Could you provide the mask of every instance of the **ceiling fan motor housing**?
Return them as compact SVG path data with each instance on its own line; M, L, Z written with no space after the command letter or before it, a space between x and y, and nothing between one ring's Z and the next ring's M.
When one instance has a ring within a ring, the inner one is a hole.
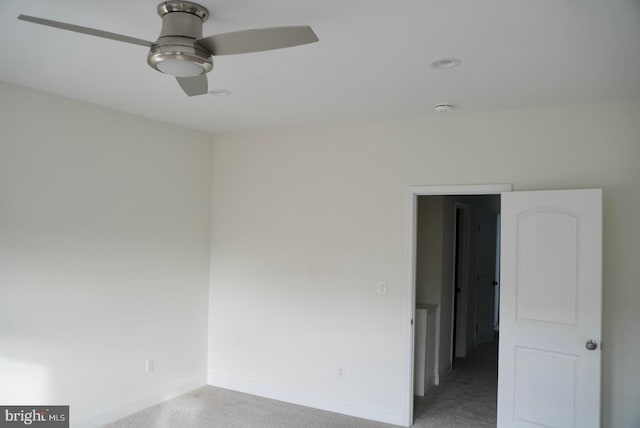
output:
M207 73L214 67L211 58L211 53L198 44L197 40L203 37L202 29L203 22L207 19L209 14L206 8L194 3L185 1L166 1L159 4L157 10L162 19L162 28L160 36L150 49L147 59L149 65L158 71L178 77L190 77Z

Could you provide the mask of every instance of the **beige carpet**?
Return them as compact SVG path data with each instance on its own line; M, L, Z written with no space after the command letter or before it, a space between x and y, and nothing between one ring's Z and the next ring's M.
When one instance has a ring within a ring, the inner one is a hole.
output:
M497 342L476 347L467 358L455 360L453 374L446 377L440 386L432 388L424 397L415 397L414 404L414 427L445 428L495 428L497 411Z
M219 428L249 428L253 427L268 428L349 428L386 428L394 426L309 408L208 386L134 414L107 426L111 428L200 428L204 427ZM442 385L431 389L425 397L416 397L414 427L445 428L472 428L496 427L497 353L495 343L476 348L469 358L457 362L451 375L446 378Z

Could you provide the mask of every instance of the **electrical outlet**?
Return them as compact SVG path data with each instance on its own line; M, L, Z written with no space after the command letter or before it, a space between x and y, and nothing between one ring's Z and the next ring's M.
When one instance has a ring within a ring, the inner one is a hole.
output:
M339 367L337 371L337 376L342 379L344 379L346 374L346 370L344 366L343 367Z
M154 371L154 360L152 357L151 359L147 359L145 363L145 370L148 374L149 373Z

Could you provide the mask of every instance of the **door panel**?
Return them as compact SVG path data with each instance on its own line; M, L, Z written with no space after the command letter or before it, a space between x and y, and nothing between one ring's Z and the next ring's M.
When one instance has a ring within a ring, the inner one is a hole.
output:
M552 352L545 350L517 347L515 360L515 383L516 415L518 420L526 426L555 427L575 427L574 414L574 388L576 373L576 361L578 356ZM549 394L550 385L555 390L553 394ZM544 371L539 369L545 367Z
M602 215L601 190L581 190L503 193L502 198L501 258L501 310L498 399L498 428L529 427L595 428L600 426L600 377L601 357L600 346L595 350L586 350L585 343L589 340L601 341L602 249Z
M517 303L516 314L519 322L547 322L574 326L576 321L577 263L577 218L570 214L535 210L520 214L517 225L518 238L516 251L517 263L516 295ZM547 297L553 295L553 300Z

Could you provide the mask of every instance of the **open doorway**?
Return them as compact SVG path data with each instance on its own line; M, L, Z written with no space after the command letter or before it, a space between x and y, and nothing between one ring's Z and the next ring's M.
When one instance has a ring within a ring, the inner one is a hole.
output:
M417 422L442 423L465 414L465 401L473 406L484 401L477 395L485 394L483 413L495 427L497 382L497 313L496 298L498 279L496 268L499 249L497 240L499 228L500 196L496 189L479 193L450 193L442 192L415 194L415 272L415 334L420 335L425 331L434 332L435 338L431 342L431 348L425 346L428 341L415 336L414 392L420 389L420 378L425 372L428 379L433 370L433 388L427 383L415 398L415 417ZM445 403L439 408L434 398L450 400L442 393L452 389L457 403ZM483 426L480 420L469 420L469 426ZM468 383L474 378L483 383L479 387ZM423 361L435 361L432 367L423 367ZM448 407L454 414L446 416L442 410ZM425 328L422 324L425 318L433 324ZM463 376L461 385L451 381ZM483 374L474 375L473 370L485 370ZM434 314L425 317L423 311ZM432 419L434 414L441 419Z
M496 270L498 217L500 210L500 195L426 195L418 197L417 209L416 264L416 350L414 368L416 377L414 415L415 420L436 425L449 423L452 419L470 426L495 426L497 411L497 327L495 323L497 274Z
M501 224L495 228L501 234L501 279L505 286L501 287L498 318L500 322L500 348L488 347L497 352L500 360L497 417L493 423L482 417L482 411L491 406L485 402L471 411L459 405L468 401L457 395L445 406L447 411L430 406L424 414L450 417L439 421L418 418L419 425L493 427L512 426L514 420L530 421L541 426L597 426L601 418L601 356L600 352L602 288L601 274L602 244L602 190L596 189L510 192L511 186L487 185L483 186L460 186L410 187L408 205L408 291L409 308L407 347L407 389L406 426L413 425L414 317L418 311L415 305L419 296L416 289L417 267L416 259L419 197L429 195L440 196L436 201L447 203L446 195L469 195L500 194ZM439 333L451 322L452 313L445 314L454 300L441 287L437 320ZM454 276L445 263L448 254L453 258L444 232L440 235L443 278ZM438 359L446 347L447 334L439 334ZM450 217L442 215L443 230L454 227ZM478 333L474 332L475 340L481 340L480 331L483 322L478 322ZM449 286L452 294L453 284L443 279L440 286ZM447 366L446 354L436 367ZM462 390L468 392L471 384L463 382ZM460 371L457 366L452 376L443 376L447 381ZM467 415L467 421L460 423L458 415ZM584 337L595 337L584 345ZM476 393L481 394L480 388L471 388ZM485 383L495 385L495 372L492 381ZM538 412L543 407L550 411ZM480 270L475 281L483 274Z

